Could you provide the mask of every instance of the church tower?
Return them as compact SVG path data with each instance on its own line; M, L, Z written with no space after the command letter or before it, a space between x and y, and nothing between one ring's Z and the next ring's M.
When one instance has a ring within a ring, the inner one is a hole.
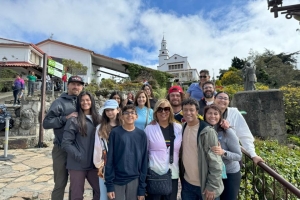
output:
M168 56L169 51L167 49L167 43L163 35L163 38L161 44L161 49L159 51L159 66L160 66L165 63L166 63L166 59L169 59L169 54Z

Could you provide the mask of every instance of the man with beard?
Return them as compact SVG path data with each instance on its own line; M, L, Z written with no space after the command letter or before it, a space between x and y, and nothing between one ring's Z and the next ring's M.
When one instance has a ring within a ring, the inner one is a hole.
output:
M77 97L82 90L84 83L81 77L77 76L71 76L68 81L67 89L68 89L67 93L62 93L60 97L55 100L52 104L48 112L43 121L43 125L44 129L53 129L55 135L54 144L52 152L54 178L55 185L51 195L51 200L63 200L65 188L67 184L68 180L68 170L66 169L67 153L61 148L61 144L65 125L68 119L72 117L77 117L78 115L76 108Z
M203 116L204 111L204 107L208 105L210 105L214 103L215 86L214 83L211 81L206 81L203 85L203 87L202 88L204 97L199 101L199 111L198 113Z
M173 109L174 115L174 119L175 117L176 122L181 124L185 122L184 117L183 119L182 106L182 102L185 98L184 92L183 91L181 87L177 85L170 87L168 91L167 100L169 100L170 103ZM198 115L198 118L202 120L203 120L203 117L200 115Z

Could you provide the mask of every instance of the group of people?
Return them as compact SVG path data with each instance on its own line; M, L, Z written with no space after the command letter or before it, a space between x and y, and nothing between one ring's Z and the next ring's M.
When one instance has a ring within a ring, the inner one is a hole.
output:
M224 92L215 93L214 83L209 80L209 72L203 69L200 73L200 82L191 86L186 95L180 86L173 86L169 89L166 99L155 100L151 85L145 83L141 90L137 92L135 96L131 93L127 95L127 99L123 100L122 95L118 92L113 92L105 103L100 114L96 110L94 97L89 92L83 91L84 83L81 77L73 76L68 79L67 92L63 94L53 102L43 122L44 129L54 129L55 138L52 154L55 187L52 192L52 199L63 199L65 188L70 175L69 199L83 199L85 178L93 189L93 199L126 199L173 200L177 199L179 178L182 186L181 195L182 200L199 199L227 199L237 199L241 178L239 161L243 158L239 142L249 152L255 163L263 161L255 152L254 145L254 139L243 117L236 108L229 108L229 95ZM160 175L170 173L172 190L169 194L159 194L145 190L150 172Z

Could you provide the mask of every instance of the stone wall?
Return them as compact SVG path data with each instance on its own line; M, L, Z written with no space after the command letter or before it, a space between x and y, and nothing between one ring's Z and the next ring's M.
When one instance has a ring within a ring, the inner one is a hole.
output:
M280 142L286 142L285 110L283 99L283 93L279 90L266 90L262 91L249 91L239 92L235 94L230 106L237 107L241 111L245 111L248 113L244 116L251 131L254 136L260 137L264 139L274 139Z

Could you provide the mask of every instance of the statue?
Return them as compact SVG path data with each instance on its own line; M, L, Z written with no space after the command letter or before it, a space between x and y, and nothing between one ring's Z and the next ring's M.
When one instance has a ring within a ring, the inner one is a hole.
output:
M242 69L244 81L244 88L245 92L247 90L256 90L255 86L255 82L257 82L256 73L255 75L256 69L255 65L252 65L248 62L246 62L244 68Z

